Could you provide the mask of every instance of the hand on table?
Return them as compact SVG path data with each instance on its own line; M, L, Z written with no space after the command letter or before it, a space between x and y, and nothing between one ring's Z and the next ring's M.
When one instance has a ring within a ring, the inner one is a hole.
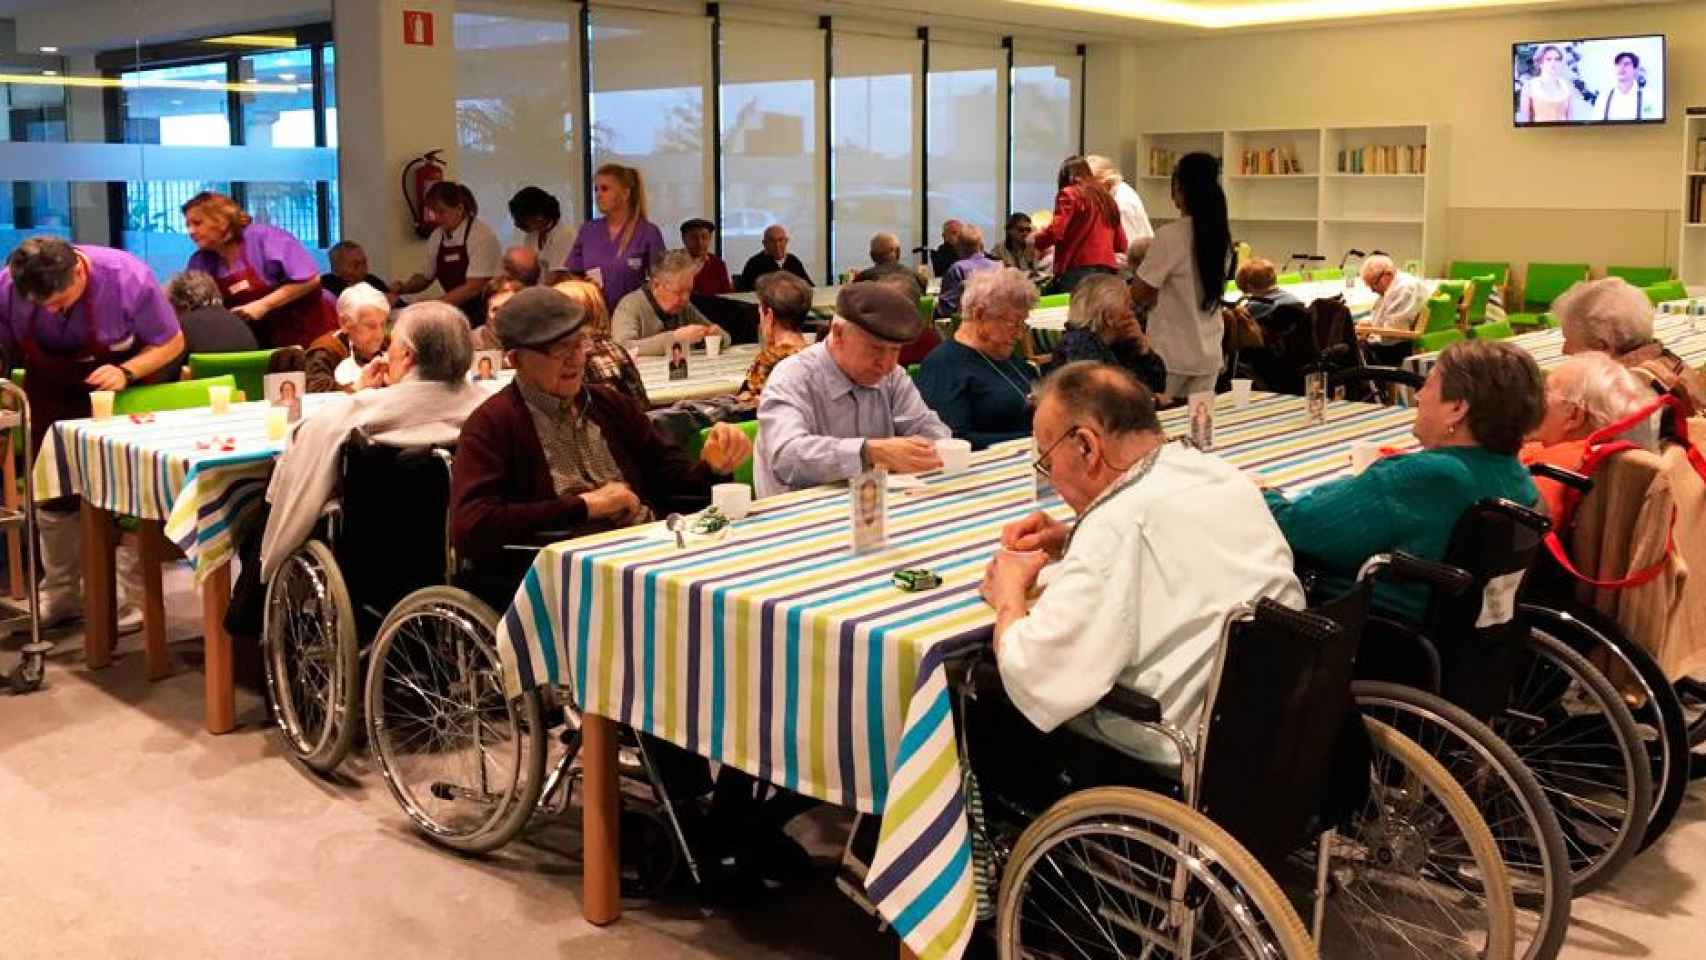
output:
M907 474L924 472L940 469L943 465L932 440L921 437L896 437L865 440L864 449L872 466L884 468L893 473Z
M744 432L728 423L720 422L713 425L701 453L701 459L715 472L721 475L730 475L752 452L752 443Z
M1067 525L1053 519L1040 510L1004 525L1001 536L1002 550L1018 552L1040 552L1057 559L1064 551L1069 532Z
M231 312L251 322L259 321L267 315L269 309L262 301L256 300L232 308Z
M126 388L128 381L124 373L118 366L109 364L97 368L87 376L85 382L91 389L98 390L119 391Z
M610 519L620 524L631 523L639 517L643 509L638 497L626 483L612 482L581 495L590 519Z
M1030 591L1035 584L1039 573L1049 561L1048 555L1040 551L1028 552L1016 552L1004 549L994 555L987 566L980 587L980 595L994 608L1023 609Z
M679 327L672 331L673 342L685 345L689 345L702 342L705 338L714 328L707 324L690 324Z

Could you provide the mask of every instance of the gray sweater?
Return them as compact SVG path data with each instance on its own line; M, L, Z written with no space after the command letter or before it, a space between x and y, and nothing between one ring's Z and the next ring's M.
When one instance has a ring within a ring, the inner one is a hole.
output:
M672 314L661 313L647 286L643 286L621 298L611 318L612 339L629 347L632 354L643 356L660 356L666 354L673 340L672 331L683 326L710 324L703 314L690 302L686 302L678 313Z

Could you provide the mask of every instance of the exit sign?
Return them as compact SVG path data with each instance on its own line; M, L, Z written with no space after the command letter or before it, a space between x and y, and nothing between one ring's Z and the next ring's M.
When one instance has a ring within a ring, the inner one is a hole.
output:
M434 45L434 31L433 12L404 9L403 14L403 35L405 44L430 46Z

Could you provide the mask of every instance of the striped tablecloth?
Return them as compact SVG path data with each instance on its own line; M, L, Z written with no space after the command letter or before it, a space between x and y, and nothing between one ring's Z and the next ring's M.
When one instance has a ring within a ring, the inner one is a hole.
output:
M761 500L729 541L680 550L653 524L554 545L541 552L499 627L499 646L511 694L543 684L570 686L581 708L660 736L697 753L822 800L885 816L867 888L875 904L920 958L957 957L969 939L975 898L944 661L952 653L988 640L994 618L976 590L1003 524L1036 509L1028 445L1021 441L981 453L966 473L928 476L923 491L890 493L888 548L872 555L849 555L849 494L839 485ZM1349 445L1357 440L1409 447L1410 410L1334 403L1325 424L1306 428L1301 398L1260 395L1242 410L1222 396L1215 425L1218 453L1285 489L1302 490L1347 471ZM944 579L935 591L907 594L891 585L892 570L925 565ZM1182 410L1162 418L1172 433L1187 429ZM1052 498L1041 506L1060 517L1069 511Z
M1661 313L1655 317L1654 336L1691 366L1697 367L1706 362L1706 317L1691 317L1686 315ZM1504 341L1520 346L1532 354L1542 369L1549 369L1564 360L1562 331L1556 327L1511 337ZM1431 370L1438 357L1438 351L1410 356L1404 360L1405 368L1425 375Z
M724 348L717 358L708 358L702 347L697 347L688 353L688 378L674 381L669 378L668 358L663 356L636 357L635 361L651 403L655 407L690 400L733 394L742 384L759 349L756 344L740 344Z
M1027 321L1032 330L1047 333L1059 333L1065 330L1069 307L1065 306L1032 309ZM1323 282L1291 285L1279 288L1298 297L1306 306L1323 297L1346 295L1347 291L1342 285ZM1360 286L1349 291L1346 300L1351 312L1353 321L1362 319L1369 313L1375 301L1374 295L1365 287Z

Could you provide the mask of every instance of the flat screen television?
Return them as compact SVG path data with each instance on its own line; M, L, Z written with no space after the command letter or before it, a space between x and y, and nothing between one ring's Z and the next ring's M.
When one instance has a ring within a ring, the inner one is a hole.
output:
M1659 123L1666 122L1665 36L1661 35L1521 42L1512 45L1514 124L1519 127Z

